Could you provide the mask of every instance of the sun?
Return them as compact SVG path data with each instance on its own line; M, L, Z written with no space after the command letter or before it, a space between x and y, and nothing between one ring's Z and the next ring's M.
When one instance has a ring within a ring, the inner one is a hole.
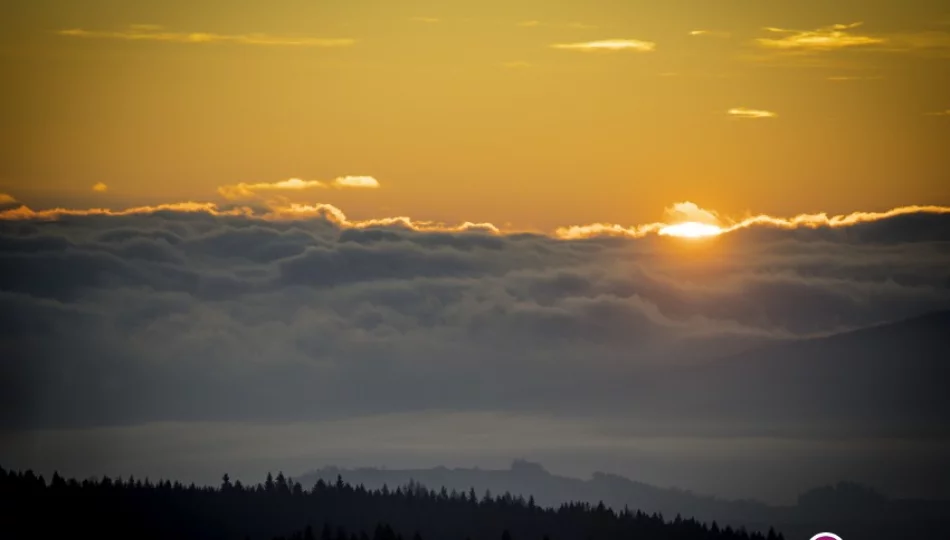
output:
M658 230L658 234L665 236L671 236L683 238L702 238L720 235L723 231L721 228L715 225L697 222L685 222L666 226Z

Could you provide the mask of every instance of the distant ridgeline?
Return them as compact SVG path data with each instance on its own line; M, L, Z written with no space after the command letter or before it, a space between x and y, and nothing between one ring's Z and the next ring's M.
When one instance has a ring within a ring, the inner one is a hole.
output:
M907 537L950 539L950 502L889 499L866 487L845 482L808 491L800 496L797 505L780 507L750 500L725 500L677 489L662 488L610 474L596 473L589 479L570 478L549 473L539 464L516 460L509 469L448 468L412 469L403 470L364 468L350 470L328 467L301 476L300 480L309 486L320 479L330 483L340 475L352 482L370 488L403 485L413 482L428 486L466 491L473 488L479 493L509 493L526 497L533 495L538 506L557 508L563 504L575 501L596 506L601 502L609 508L620 510L628 507L652 515L674 516L678 514L700 521L766 533L773 527L787 538L810 538L818 532L831 530L846 538L865 540L890 540Z
M373 489L351 486L338 477L333 483L320 480L310 490L280 474L256 485L243 485L224 476L221 487L200 487L176 482L135 479L66 480L55 474L49 482L31 472L8 472L0 469L0 537L13 539L30 538L57 538L214 540L290 538L300 540L425 540L775 540L783 537L773 531L755 534L677 516L673 519L627 510L616 512L601 504L569 503L555 509L539 507L532 498L508 495L478 497L474 491L431 491L416 483L405 487Z

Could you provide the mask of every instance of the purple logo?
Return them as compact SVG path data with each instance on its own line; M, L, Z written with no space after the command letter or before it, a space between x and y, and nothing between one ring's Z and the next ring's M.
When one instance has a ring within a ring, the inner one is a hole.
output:
M825 533L820 533L812 537L810 540L842 540L842 538L832 533L823 532Z

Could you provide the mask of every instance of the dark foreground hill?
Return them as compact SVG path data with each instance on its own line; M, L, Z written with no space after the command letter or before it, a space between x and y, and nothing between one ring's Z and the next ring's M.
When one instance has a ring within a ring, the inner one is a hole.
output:
M32 473L8 473L0 469L0 537L15 539L37 538L156 539L266 539L288 535L309 540L320 530L321 540L579 540L645 539L656 540L774 540L782 536L753 534L677 517L672 519L626 510L618 513L601 505L574 503L554 509L540 508L533 500L509 495L477 497L474 492L429 491L417 485L394 489L371 490L346 484L339 477L334 483L317 482L310 491L280 475L254 487L232 483L225 477L220 488L188 486L167 481L128 480L67 481L56 475L48 482Z

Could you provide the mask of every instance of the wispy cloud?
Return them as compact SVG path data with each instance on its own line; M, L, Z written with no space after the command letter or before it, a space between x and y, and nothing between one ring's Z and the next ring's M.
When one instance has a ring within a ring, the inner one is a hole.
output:
M728 109L727 114L737 118L750 119L758 119L773 118L778 117L776 113L771 111L758 109L754 109L743 107Z
M57 31L56 33L62 36L93 39L108 39L134 41L154 41L158 42L196 44L227 43L268 46L329 47L346 47L356 43L355 39L282 36L259 33L235 34L221 34L205 32L181 32L169 31L158 25L139 25L130 26L124 30L112 31L97 31L78 28Z
M344 188L356 188L369 189L379 188L380 184L375 178L368 176L343 176L328 182L317 180L304 180L296 178L270 183L256 183L252 184L242 183L218 187L218 193L226 199L233 200L254 198L265 192L296 191L311 189Z
M441 22L441 19L436 17L430 17L416 16L409 19L414 22L432 24Z
M783 34L783 37L775 38L760 38L755 41L761 47L784 50L813 51L825 51L846 48L882 44L886 42L885 38L859 34L851 31L864 24L860 22L848 24L836 24L814 30L795 30L771 27L765 29L773 34Z
M924 32L892 34L887 36L887 46L885 50L897 52L906 51L945 51L950 48L950 33L939 31L926 31Z
M937 111L925 113L928 116L935 116L950 117L950 109L948 109L941 111Z
M105 192L108 190L108 186L104 183L102 182L98 182L92 186L92 190L96 192L101 192L99 193Z
M830 80L828 81L842 82L864 80L879 80L885 78L879 75L877 76L830 76L825 79Z
M701 29L697 30L690 31L689 35L699 37L706 37L723 38L723 39L731 37L731 33L723 31L713 30L708 30Z
M584 30L594 29L598 28L597 26L578 22L565 23L553 23L536 20L526 20L517 23L517 26L527 28L548 27L577 29Z
M584 51L621 51L650 52L655 50L656 44L652 42L632 39L609 39L604 40L550 45L553 48L558 49Z

